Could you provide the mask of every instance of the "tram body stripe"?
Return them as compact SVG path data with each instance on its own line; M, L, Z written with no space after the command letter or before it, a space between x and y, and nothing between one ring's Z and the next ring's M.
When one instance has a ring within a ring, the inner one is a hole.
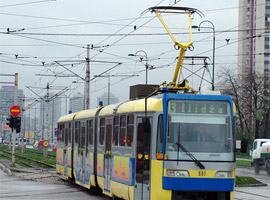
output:
M185 178L163 177L163 189L171 190L175 190L196 191L233 191L234 189L234 179L232 178Z

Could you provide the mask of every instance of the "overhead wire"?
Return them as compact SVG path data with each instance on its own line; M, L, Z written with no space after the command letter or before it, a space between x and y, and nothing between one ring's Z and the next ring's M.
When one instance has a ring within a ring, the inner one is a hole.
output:
M115 46L118 41L117 41L113 43L111 43ZM104 50L101 52L99 50L99 53L105 53ZM67 44L57 43L61 45L65 45ZM109 54L112 55L114 54ZM131 33L130 32L130 34L131 34ZM114 35L114 34L113 33L113 35ZM127 36L126 35L126 37L127 37ZM119 41L120 41L120 40L119 39ZM112 46L113 45L111 45L111 46Z
M0 6L0 8L10 7L19 6L33 4L42 3L52 1L57 1L55 0L43 0L41 1L34 1L22 3L12 4L8 5L4 5Z

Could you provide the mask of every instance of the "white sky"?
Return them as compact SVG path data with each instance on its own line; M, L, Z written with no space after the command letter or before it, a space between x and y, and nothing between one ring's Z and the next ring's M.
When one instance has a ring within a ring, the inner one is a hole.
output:
M19 73L19 89L24 89L27 98L37 98L37 96L25 87L30 86L41 96L45 95L45 90L32 87L45 88L47 83L59 89L53 92L57 93L60 89L67 86L71 89L65 94L72 96L78 92L83 93L84 83L71 83L79 79L74 77L70 78L58 78L42 75L52 75L60 73L71 74L63 68L52 63L57 61L82 77L85 77L85 70L86 44L93 44L95 48L98 46L111 45L107 48L96 48L90 51L90 59L97 61L107 61L124 63L108 72L111 75L115 75L111 80L111 91L123 101L129 99L129 85L145 84L145 66L139 62L139 57L131 57L127 55L131 53L135 54L139 49L147 52L150 65L157 69L148 71L148 84L160 84L165 81L171 82L175 67L175 59L180 52L173 49L174 44L168 35L155 35L166 32L154 14L147 11L149 7L155 6L159 3L165 7L175 2L174 0L166 0L162 1L156 0L138 0L134 1L120 0L59 0L55 1L21 0L0 0L0 74L10 74ZM224 67L237 67L238 23L238 1L212 0L181 0L176 6L197 8L206 15L201 19L198 15L194 15L193 24L197 25L204 20L209 20L215 25L216 33L216 44L215 71L217 72ZM193 30L194 51L187 51L185 56L209 56L212 60L212 29L202 28L200 32ZM174 33L188 33L187 27L188 19L186 15L168 15L163 18ZM91 82L91 109L97 105L97 97L107 91L108 78L98 78ZM116 64L110 63L106 64L91 62L91 78L107 70ZM187 34L176 34L175 38L181 42L185 42L189 39ZM199 82L196 77L189 78L190 83L197 91ZM203 65L190 66L191 61L185 61L185 66L194 71ZM116 75L135 75L139 75L124 80ZM203 88L210 88L211 84L204 82ZM12 81L12 78L0 77L4 81ZM211 27L210 23L204 23L202 27ZM116 32L121 35L108 37ZM230 38L230 43L226 45L226 38ZM11 33L6 35L8 27ZM26 105L31 103L33 101L27 101ZM124 34L131 34L125 38ZM224 32L231 29L233 32ZM60 34L58 35L45 35L47 34ZM136 24L137 30L133 31ZM135 35L137 34L149 34L147 35ZM97 53L103 49L103 53ZM15 55L19 56L15 60ZM70 63L74 63L73 68ZM40 73L42 76L35 75Z

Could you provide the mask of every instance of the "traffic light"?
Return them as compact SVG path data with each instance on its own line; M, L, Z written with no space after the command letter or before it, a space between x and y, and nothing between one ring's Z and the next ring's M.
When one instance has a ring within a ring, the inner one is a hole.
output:
M16 118L15 116L15 124L14 128L16 129L16 133L19 133L21 129L21 118L17 116Z
M12 130L13 131L15 119L11 114L9 119L8 117L7 120L8 121L7 124Z

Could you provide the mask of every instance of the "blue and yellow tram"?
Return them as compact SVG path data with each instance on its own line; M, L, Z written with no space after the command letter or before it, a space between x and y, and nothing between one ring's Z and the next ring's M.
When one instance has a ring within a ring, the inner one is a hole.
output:
M127 199L179 199L183 198L188 199L233 199L235 164L233 121L233 102L229 96L213 95L176 94L164 93L147 99L147 117L145 117L145 99L130 101L123 103L87 110L61 117L58 123L57 173L69 179L73 179L78 184L87 188L94 186L100 187L105 195Z
M187 80L180 81L183 60L185 51L193 45L191 27L192 14L197 11L191 8L161 7L150 8L158 17L173 40L175 46L179 48L180 52L173 79L171 83L164 83L162 87L144 99L132 100L122 103L82 111L61 117L58 122L57 163L56 168L57 173L69 179L86 188L99 187L108 196L131 200L175 200L179 199L192 200L233 200L235 173L235 147L233 103L230 96L214 95L199 95L189 86ZM181 43L175 39L160 15L160 11L178 12L189 16L190 41L186 43Z

